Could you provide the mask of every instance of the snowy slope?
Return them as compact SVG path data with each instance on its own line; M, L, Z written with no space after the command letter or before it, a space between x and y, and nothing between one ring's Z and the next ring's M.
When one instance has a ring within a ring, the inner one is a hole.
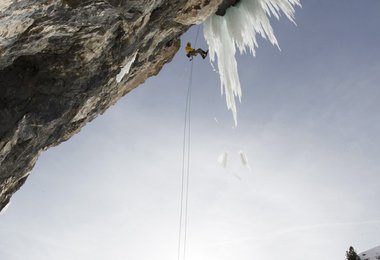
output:
M359 254L361 260L376 260L380 259L380 246L378 246L376 247Z

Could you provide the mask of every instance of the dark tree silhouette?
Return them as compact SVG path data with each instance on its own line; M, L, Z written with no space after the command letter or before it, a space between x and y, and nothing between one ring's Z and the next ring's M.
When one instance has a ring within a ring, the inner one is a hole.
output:
M350 246L349 251L346 251L346 260L360 260L360 258L357 254L352 246Z

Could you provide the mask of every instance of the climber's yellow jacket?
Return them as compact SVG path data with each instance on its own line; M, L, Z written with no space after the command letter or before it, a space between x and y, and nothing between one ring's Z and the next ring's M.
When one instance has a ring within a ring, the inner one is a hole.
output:
M189 54L194 51L196 50L192 48L190 43L187 43L186 47L185 48L186 53Z

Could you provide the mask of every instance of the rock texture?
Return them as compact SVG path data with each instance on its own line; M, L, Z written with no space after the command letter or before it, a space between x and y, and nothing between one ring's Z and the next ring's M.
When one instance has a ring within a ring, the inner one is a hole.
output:
M63 0L1 0L0 5L0 211L9 202L11 195L23 185L41 152L66 140L79 131L87 123L103 112L120 98L142 83L149 77L157 74L165 63L169 62L180 47L179 37L192 25L201 22L217 10L221 0L106 0L101 1ZM128 62L132 67L122 78L120 71Z
M230 6L233 6L237 5L240 1L241 0L223 0L219 6L216 12L215 13L216 15L223 16L225 15L227 10Z

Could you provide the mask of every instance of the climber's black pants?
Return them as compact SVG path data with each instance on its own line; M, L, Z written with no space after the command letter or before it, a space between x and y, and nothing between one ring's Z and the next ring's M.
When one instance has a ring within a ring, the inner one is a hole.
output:
M199 54L201 55L203 59L206 58L207 54L208 53L200 48L197 48L199 49L193 51L188 54L191 56L197 56Z

